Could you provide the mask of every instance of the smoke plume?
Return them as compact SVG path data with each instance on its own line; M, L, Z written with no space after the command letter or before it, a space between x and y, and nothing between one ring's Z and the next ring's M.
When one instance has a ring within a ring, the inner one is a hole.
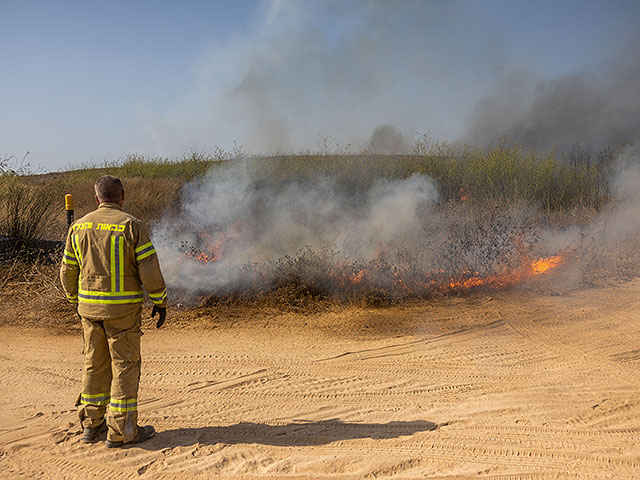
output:
M615 272L619 278L626 280L637 277L640 271L640 245L638 241L640 234L640 149L636 146L628 146L617 159L615 174L612 178L613 199L596 220L584 233L581 244L582 254L581 265L584 275L598 285L602 281L591 274L593 270L598 271L604 268L610 273Z
M516 51L511 51L508 36L498 28L488 36L471 3L461 1L438 2L373 0L369 1L287 2L265 2L248 30L211 48L196 65L194 83L167 113L146 121L157 155L180 155L191 149L210 151L216 146L232 149L234 140L256 155L316 151L328 145L341 152L403 153L410 150L414 139L424 134L437 141L459 141L479 145L505 138L540 150L582 148L598 149L637 140L640 123L640 58L637 54L637 40L608 60L594 59L592 64L571 63L573 59L566 59L568 72L550 76Z
M352 262L366 263L376 258L381 251L394 247L417 255L416 247L424 234L423 221L432 215L432 209L437 199L437 190L429 177L417 176L402 180L376 182L367 192L348 193L328 177L299 182L266 182L255 162L238 161L213 170L204 181L191 184L185 189L180 213L154 230L154 241L163 261L163 267L171 286L197 293L221 293L238 290L248 291L286 279L278 262L322 256L328 268ZM306 269L302 276L319 275L326 278L327 273ZM256 284L255 273L250 266L260 266L261 284ZM203 262L207 258L197 255L202 252L214 257L215 261ZM298 278L306 282L311 278Z
M406 153L411 150L411 146L405 136L394 127L391 125L379 125L374 130L368 142L367 151L380 154L397 154Z
M194 85L163 116L147 119L148 130L155 144L155 154L180 155L191 149L210 150L216 145L231 149L233 139L251 152L273 154L317 150L324 138L341 151L359 152L381 147L384 152L409 150L413 136L429 133L431 137L445 139L459 133L457 119L472 106L477 86L488 85L491 72L488 60L493 54L493 40L485 38L462 2L440 2L371 0L367 1L290 2L266 1L248 31L210 49L196 67ZM465 76L455 74L472 67L479 77L471 85L465 84ZM377 138L387 135L380 146Z
M165 219L152 233L170 288L198 295L252 295L292 283L314 287L319 293L339 296L349 291L379 289L389 296L426 295L439 288L449 288L451 282L479 276L485 277L523 267L535 249L536 233L530 221L536 212L521 206L495 210L465 206L453 211L439 205L436 183L422 174L403 179L380 179L358 184L359 179L337 180L312 174L304 179L282 179L265 170L259 160L232 161L211 170L207 177L185 187L180 211ZM557 254L547 249L536 254ZM559 249L566 245L552 245Z
M537 259L562 257L561 284L563 289L633 277L640 272L640 254L636 240L640 232L640 154L630 146L618 159L617 175L612 175L612 202L590 222L555 222L542 219L538 209L524 205L492 207L464 201L454 207L439 203L437 186L428 176L416 175L402 179L331 178L311 172L302 177L283 177L261 159L235 160L211 169L207 176L185 186L180 209L161 221L152 233L170 289L194 295L257 295L288 284L308 285L321 294L341 296L350 292L382 291L390 297L423 296L469 286L507 287L521 283L531 272L528 266Z
M542 151L555 148L565 152L577 147L598 150L611 146L617 147L640 140L640 59L634 46L626 49L614 59L605 63L595 70L578 72L549 80L542 80L532 71L509 71L503 74L496 85L494 93L479 101L472 113L468 132L465 139L469 143L482 145L506 138L516 143Z
M428 133L432 139L456 139L482 145L503 138L539 149L601 148L636 141L640 130L640 59L632 47L598 66L549 79L527 69L514 70L494 40L486 35L464 2L377 1L315 2L267 2L248 34L234 37L210 50L197 68L195 86L166 114L150 121L149 130L161 155L180 154L192 148L206 150L236 140L253 152L287 153L337 146L343 152L400 153L409 151L416 134ZM607 213L591 223L556 229L540 223L538 211L523 204L498 210L470 202L448 212L438 202L437 188L430 178L418 175L403 180L380 179L355 187L334 178L313 175L303 180L283 179L259 166L260 160L233 161L185 187L180 211L160 224L153 235L170 287L198 294L258 293L289 282L306 284L331 294L357 284L390 292L424 291L424 285L453 284L451 274L462 278L488 277L519 268L529 259L562 253L571 256L574 267L566 281L578 282L624 257L617 245L627 245L638 232L637 161L637 154L629 150L620 160L624 174L614 182L615 200ZM331 30L318 18L334 19ZM498 71L493 93L487 94Z

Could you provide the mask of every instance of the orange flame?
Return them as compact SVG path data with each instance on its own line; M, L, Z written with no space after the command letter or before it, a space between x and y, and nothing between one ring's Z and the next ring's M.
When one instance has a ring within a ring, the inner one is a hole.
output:
M531 268L534 276L535 275L547 273L551 270L557 267L559 264L563 262L564 258L562 255L557 255L555 256L546 258L542 258L534 261L531 264Z
M200 242L204 244L204 248L197 248L193 246L183 252L184 257L194 260L201 263L209 263L214 262L219 259L221 255L220 252L222 241L218 241L214 240L214 236L207 234L200 234Z
M547 274L563 263L566 258L562 253L554 256L541 258L534 260L524 257L522 266L502 273L488 276L482 276L477 272L463 272L453 277L449 276L443 271L426 273L418 280L405 268L395 267L393 274L393 278L395 286L408 294L422 294L435 291L445 292L461 292L484 287L495 289L502 289L511 287L537 276ZM346 280L353 285L359 285L367 276L366 270L361 270L347 276Z
M224 254L226 249L230 247L235 239L240 237L244 228L244 222L238 220L227 232L205 233L198 234L196 245L192 245L189 249L182 252L184 257L202 263L210 263L219 260Z
M461 201L466 201L470 200L472 196L471 193L463 188L460 188L459 191L459 197Z
M453 280L449 283L449 287L456 290L484 286L496 288L505 288L510 287L529 279L537 275L549 273L564 261L564 256L560 253L559 255L543 258L532 261L525 262L523 266L513 271L486 277L481 277L476 274L473 276L463 281L457 281Z
M521 258L520 266L493 275L481 276L479 272L464 271L457 273L448 273L443 270L420 273L406 266L395 266L384 263L391 268L392 283L395 288L409 295L422 295L434 292L451 293L462 292L480 288L501 289L509 288L537 276L549 274L566 260L564 252L554 256L540 258L533 260L529 257L526 246L520 239L516 239L516 246ZM206 264L217 261L226 255L234 242L242 233L242 226L240 225L227 233L201 234L198 238L196 245L183 252L183 258ZM326 273L342 287L353 286L367 286L370 282L375 284L381 273L371 269L360 268L356 269L347 265L342 265L336 270ZM375 255L378 260L384 261L385 248L381 248Z
M363 270L361 270L356 274L352 274L351 277L351 282L355 284L357 284L361 282L364 276L365 272L364 268Z

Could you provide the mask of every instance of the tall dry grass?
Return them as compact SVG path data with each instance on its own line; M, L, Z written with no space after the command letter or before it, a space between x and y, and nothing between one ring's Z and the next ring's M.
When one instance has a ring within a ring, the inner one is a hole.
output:
M596 153L579 150L561 156L552 151L540 153L514 145L504 143L483 148L457 147L447 144L429 144L424 142L416 144L415 152L410 155L310 155L288 155L245 159L246 164L256 172L255 177L270 184L305 183L312 185L320 177L329 177L347 191L365 191L382 179L394 180L421 174L430 176L437 183L442 204L466 202L474 205L495 207L524 204L547 216L579 218L592 216L587 212L598 212L610 199L610 183L616 151L611 149ZM17 248L31 245L41 239L62 240L66 232L66 219L63 207L63 193L70 193L74 196L76 219L95 208L93 185L96 178L107 173L122 177L126 192L126 210L149 224L157 220L166 212L179 204L181 187L188 182L204 178L205 174L215 175L215 170L239 159L241 151L225 152L220 150L211 155L195 153L176 159L132 155L111 163L53 174L26 176L0 162L0 234L10 239Z
M269 182L312 182L319 176L327 176L348 189L367 189L378 180L406 178L416 174L428 175L436 181L442 202L468 201L472 203L498 205L525 204L543 211L564 211L576 208L600 209L610 199L610 181L616 152L612 151L597 162L590 161L593 155L585 152L581 161L570 155L559 155L552 151L541 153L515 145L500 144L482 149L469 147L456 148L445 145L433 146L419 155L362 155L290 156L268 157L253 160L260 176Z
M57 184L36 185L30 184L17 175L5 174L0 176L0 232L4 246L3 250L9 251L11 255L32 255L39 241L50 234L50 223L55 214L56 206L55 200L59 195L60 190Z
M446 144L418 144L411 155L335 155L329 154L285 155L244 159L248 166L256 171L259 181L283 185L292 182L313 184L320 177L329 177L347 191L366 190L382 179L400 179L423 173L433 178L439 189L441 208L466 208L495 211L516 204L526 205L539 222L561 224L585 224L607 204L611 195L610 183L617 151L611 150L595 153L578 150L564 156L553 152L538 152L504 143L483 148L457 147ZM195 153L176 159L132 155L114 162L53 174L28 176L16 171L0 171L0 235L13 246L0 260L0 275L11 280L0 286L0 292L32 283L35 289L38 283L49 285L48 292L58 301L54 268L44 268L47 259L17 260L17 252L46 240L63 241L67 231L63 195L70 192L74 198L76 219L96 208L92 183L101 175L112 174L122 178L126 192L125 209L149 225L161 219L165 213L179 205L181 188L188 182L203 178L205 174L215 175L216 169L240 160L240 152L227 153L219 151L212 155ZM290 296L292 302L314 303L318 300L311 291L303 294L296 290ZM284 282L279 289L289 292L290 286Z

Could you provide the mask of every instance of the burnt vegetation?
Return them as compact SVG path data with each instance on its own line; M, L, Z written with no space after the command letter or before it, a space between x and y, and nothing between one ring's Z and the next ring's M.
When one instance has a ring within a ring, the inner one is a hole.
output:
M592 241L588 260L576 255L592 233L590 224L616 202L612 186L616 176L616 159L623 149L608 148L598 152L576 149L564 155L553 151L540 153L505 142L482 149L441 144L434 145L417 142L413 154L395 155L370 154L352 155L313 154L259 157L246 160L255 174L254 188L295 186L311 188L318 178L329 178L343 192L355 192L350 200L356 207L359 200L358 192L366 192L381 180L402 180L417 174L430 177L436 185L438 222L424 221L420 248L409 250L392 245L365 259L343 259L331 244L318 248L306 247L267 261L245 262L242 279L250 279L250 289L245 281L219 288L212 292L173 288L173 302L208 307L246 303L277 310L306 311L337 304L381 306L411 298L427 299L516 285L531 273L535 257L561 253L573 265L588 265L588 275L580 275L579 283L599 284L594 278L624 279L638 275L634 262L621 262L620 258L638 258L632 246L618 245L626 253L613 253L604 261L600 248ZM105 172L122 177L127 193L126 209L146 222L149 227L176 219L180 212L185 183L191 188L216 175L217 170L239 161L241 152L217 152L213 155L195 153L180 159L146 158L135 154L114 163L37 176L12 167L7 156L0 166L0 265L3 281L0 292L4 298L44 285L43 295L58 303L65 302L55 279L60 246L67 230L62 201L65 192L74 195L77 218L94 208L92 182ZM564 249L540 242L540 231L555 229L571 230L580 243ZM205 242L177 247L182 262L196 262L199 254L216 261L218 253ZM514 279L503 278L506 273L516 273Z

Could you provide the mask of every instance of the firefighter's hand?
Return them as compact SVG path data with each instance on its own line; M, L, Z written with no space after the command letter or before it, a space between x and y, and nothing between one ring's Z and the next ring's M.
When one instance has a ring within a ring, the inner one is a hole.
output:
M159 313L159 317L156 326L156 328L160 328L164 323L166 319L166 307L159 307L154 305L151 316L151 318L154 318Z

